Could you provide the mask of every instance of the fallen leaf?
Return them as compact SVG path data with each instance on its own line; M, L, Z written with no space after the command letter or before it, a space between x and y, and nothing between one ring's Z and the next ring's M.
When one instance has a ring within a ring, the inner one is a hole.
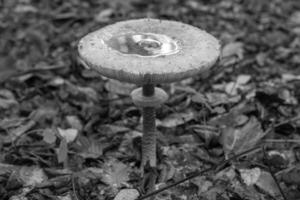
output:
M299 186L300 186L300 166L299 164L294 167L293 167L289 170L283 172L281 176L283 181L288 184L295 184Z
M138 198L140 194L139 194L138 190L134 189L123 189L115 196L114 200L134 200Z
M279 98L283 99L284 100L286 104L295 105L299 104L298 103L298 101L296 97L294 95L293 97L292 91L282 88L284 89L279 90L278 93Z
M22 125L25 122L26 118L18 117L15 117L11 118L6 118L1 120L0 122L0 126L1 128L6 130L14 128L18 128L17 127Z
M102 142L92 138L88 138L86 142L84 142L88 144L82 144L83 146L82 150L83 149L80 153L80 155L84 158L93 158L95 159L103 155L103 150L107 145ZM81 142L82 140L82 136L80 140Z
M256 168L258 167L251 169L239 169L240 174L242 179L244 183L248 186L255 184L258 180L261 174L261 172L260 168Z
M226 44L222 50L222 57L226 58L227 57L235 56L240 59L244 58L243 57L244 52L243 47L243 43L241 42L234 42Z
M110 8L106 8L108 9L101 10L94 18L96 22L107 22L109 21L111 16L113 15L114 11L114 10Z
M2 83L19 74L19 72L17 68L16 67L15 62L16 62L13 56L6 55L0 54L0 83Z
M58 76L59 77L55 77L48 82L48 85L57 87L62 85L65 84L66 80L65 82L65 78L64 80L63 78Z
M129 96L131 92L136 86L133 84L121 82L117 80L111 79L109 79L105 84L105 89L110 92L116 94L120 95Z
M65 81L67 88L67 92L69 92L69 93L77 98L82 98L90 100L97 102L98 100L98 94L96 90L90 87L85 87L76 85L68 81Z
M173 113L171 114L161 121L161 124L158 124L162 127L170 128L179 126L184 124L190 121L195 117L193 112L189 111L190 112L178 113Z
M137 0L121 0L123 1L117 0L111 0L108 2L109 6L110 7L116 10L117 8L121 8L125 10L129 10L131 9L134 2L137 2Z
M268 57L266 53L263 53L261 52L257 54L255 58L258 65L262 67L262 65L263 67L268 59Z
M16 195L12 195L9 199L10 200L30 200L26 197L28 194L32 189L28 187L24 187L26 188L22 188L21 191L22 192L18 192L20 193Z
M98 94L93 88L89 87L85 87L77 86L77 88L78 92L86 96L90 99L94 101L97 101L98 99Z
M56 115L58 111L59 110L55 109L52 107L41 106L41 107L31 113L30 114L29 118L33 121L36 122L40 122L45 119L53 119Z
M48 128L44 130L42 134L43 136L43 141L44 141L49 144L53 144L56 140L57 138L54 130L53 130L49 128Z
M3 90L0 90L0 109L7 109L11 107L12 106L18 105L18 103L15 98L14 94L10 91L5 89L1 89Z
M291 16L289 20L291 24L296 26L300 26L300 11L295 11L297 12L294 12Z
M237 84L241 85L246 84L251 80L251 76L246 74L242 74L238 76L236 81L237 83Z
M34 186L41 183L46 180L47 180L47 177L43 170L43 169L40 168L36 166L32 166L30 167L26 166L22 166L19 171L19 177L22 181L23 182L23 186Z
M277 29L276 31L276 29L271 31L267 31L264 33L264 37L262 37L263 42L271 48L282 46L286 43L288 42L289 38L287 33L281 30Z
M226 93L233 96L233 95L237 95L238 94L238 90L242 90L242 91L250 87L246 87L245 84L249 82L251 78L251 76L247 75L239 75L236 80L235 82L230 82L225 85L225 89Z
M101 168L95 167L89 167L87 168L86 168L80 171L79 174L78 179L79 177L80 182L89 182L90 180L101 179L103 175L103 171L105 171Z
M255 184L259 188L267 193L272 196L275 197L278 195L280 195L280 192L277 185L275 181L269 172L263 171L261 171L259 178Z
M31 129L36 125L36 122L32 120L29 120L29 121L25 123L25 124L18 127L17 128L10 131L9 134L11 138L11 141L13 141L20 136Z
M108 184L112 187L117 188L115 187L119 187L124 183L129 180L129 167L121 162L117 161L113 161L112 163L108 165L104 171L103 181Z
M300 75L291 74L287 73L285 73L281 75L281 77L284 82L295 81L299 81L300 79Z
M57 154L57 158L59 163L62 163L66 162L66 161L68 157L68 149L67 142L65 138L63 138L60 142L59 149L58 147Z
M67 117L66 115L66 120L70 127L75 129L79 131L82 130L83 126L81 120L75 115L68 115Z
M58 132L60 135L61 136L65 139L67 143L73 142L76 138L78 135L78 130L76 129L71 128L69 129L64 129L58 128L58 130L57 128Z
M216 140L216 142L218 137L219 139L220 133L219 129L214 126L208 125L193 125L188 128L190 128L204 141L207 146L209 146L212 142L212 141Z
M235 128L230 126L222 129L222 133L220 139L223 146L224 151L227 156L232 153L237 154L250 149L254 147L265 135L266 133L262 131L261 126L257 119L255 117L251 117L250 119L243 127L239 128Z
M113 124L102 124L104 125L100 125L98 129L99 131L100 132L104 134L109 137L111 137L117 134L124 133L124 132L128 132L130 129L124 126L117 125Z
M203 193L207 192L213 185L213 183L209 180L208 180L203 176L199 176L195 178L190 181L195 184L198 188L198 194L201 195Z
M276 150L270 150L272 151L268 151L264 161L268 166L272 166L273 170L275 168L279 169L283 169L287 168L287 167L289 163L288 157L283 153L285 152L280 152Z
M235 96L231 97L228 97L226 93L215 92L213 93L206 93L206 96L208 100L210 106L215 107L213 106L218 106L222 104L236 103L240 101L241 97L240 95Z
M29 12L34 13L38 12L38 9L37 8L32 6L33 5L27 5L19 4L15 7L14 12L19 13L27 13Z
M68 192L67 194L61 196L57 196L58 200L73 200L72 196L74 195L72 195Z
M158 178L158 182L160 183L164 183L168 181L173 178L176 172L176 170L174 166L171 162L165 161L164 163L160 164L160 173Z

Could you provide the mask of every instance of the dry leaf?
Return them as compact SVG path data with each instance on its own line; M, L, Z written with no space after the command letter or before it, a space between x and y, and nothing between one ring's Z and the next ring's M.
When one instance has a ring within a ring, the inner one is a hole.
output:
M296 26L300 26L300 11L297 11L295 12L291 15L290 20L289 18L291 24Z
M246 75L239 75L236 80L235 82L230 82L225 85L225 90L227 94L232 95L236 95L238 94L238 90L244 90L250 87L246 87L245 84L246 84L250 81L251 77L252 76Z
M282 178L282 179L285 183L290 184L294 184L299 186L300 184L300 166L299 164L297 165L296 166L291 168L291 169L284 171L282 175L281 174Z
M54 130L50 129L45 129L42 134L43 136L43 141L44 141L49 144L52 144L56 141L57 137Z
M14 11L17 13L26 13L31 12L29 13L34 13L38 12L38 9L35 7L31 5L19 4L15 7Z
M140 194L139 194L138 190L134 189L123 189L115 196L114 200L134 200L138 198Z
M0 108L3 109L7 109L12 106L17 105L18 105L18 103L15 98L12 92L8 90L4 89L3 89L1 90L0 91Z
M108 146L106 145L105 145L97 140L95 139L89 139L89 146L83 150L84 151L79 154L85 158L97 158L103 155L103 151L104 147Z
M114 10L110 8L106 8L108 9L101 10L94 18L96 22L107 22L109 21L111 16L113 15L114 11Z
M243 58L243 54L244 52L243 47L243 43L239 42L234 42L232 43L226 44L222 50L222 56L225 57L236 56L241 59Z
M236 103L240 101L241 100L241 96L237 95L238 96L229 97L224 93L215 92L213 93L206 93L206 97L207 97L209 103L212 107L221 105L222 104Z
M67 86L67 92L68 92L72 95L79 98L84 98L97 102L98 100L98 94L96 90L90 87L86 87L75 85L73 83L65 81L65 82Z
M65 138L63 138L60 142L59 148L57 152L57 158L59 163L62 163L66 161L68 157L68 149L67 142Z
M75 115L68 115L70 116L66 116L66 120L69 125L70 126L72 126L70 127L78 130L78 131L82 130L83 126L81 120Z
M58 200L73 200L72 195L69 193L66 194L62 196L57 196Z
M100 125L98 129L101 133L105 134L107 137L111 137L117 134L124 133L124 132L128 132L130 129L124 126L117 125L113 124L102 124L104 125Z
M258 187L262 190L266 192L272 196L275 197L278 195L280 195L280 192L275 181L269 172L263 171L262 170L259 178L255 184Z
M254 147L265 135L265 132L262 131L261 126L257 119L253 117L251 117L249 121L244 126L240 128L228 127L222 129L221 142L223 146L223 148L227 156L232 153L237 154L250 149Z
M104 172L103 181L108 184L112 187L119 187L124 183L129 180L129 167L121 162L115 161L113 162L112 162L110 166L107 167Z
M258 180L261 174L261 172L260 168L256 168L258 167L251 169L239 169L240 175L241 173L241 178L242 178L245 184L249 186L255 184Z
M47 177L43 170L43 169L40 168L35 166L30 167L24 166L22 166L19 171L19 177L22 181L24 186L34 186L41 183L47 179Z
M121 82L113 79L109 79L105 84L105 89L110 92L116 94L120 95L129 96L131 92L136 86L133 84Z
M71 128L69 129L64 129L58 128L58 130L57 128L58 132L60 135L61 136L65 139L67 143L73 142L76 138L78 135L78 130L76 129Z
M180 125L182 125L190 121L195 117L193 112L189 111L188 112L180 113L173 113L168 116L164 119L162 120L160 126L163 127L169 128L176 127Z

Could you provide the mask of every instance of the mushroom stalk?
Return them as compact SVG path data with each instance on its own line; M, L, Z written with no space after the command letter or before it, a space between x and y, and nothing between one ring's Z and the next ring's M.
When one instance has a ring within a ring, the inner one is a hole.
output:
M145 84L144 86L143 84L142 91L144 96L149 97L154 95L155 89L154 85L152 84Z
M155 87L154 88L154 84L144 84L143 86L132 91L131 96L134 104L137 106L142 108L143 133L142 142L142 157L141 161L142 175L145 170L146 166L155 168L157 164L156 153L156 144L157 134L155 121L156 113L155 109L165 102L168 98L167 93L162 89Z
M144 133L142 140L142 167L145 167L148 162L151 167L156 167L156 140L157 136L156 129L155 118L156 114L155 107L149 106L142 108L143 122L143 135ZM148 97L152 97L154 94L155 89L153 84L149 84L147 85L143 85L142 90L143 96Z

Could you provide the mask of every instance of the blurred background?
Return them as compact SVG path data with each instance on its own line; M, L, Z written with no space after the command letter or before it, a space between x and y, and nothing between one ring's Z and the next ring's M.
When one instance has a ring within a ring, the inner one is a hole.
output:
M274 73L300 65L299 56L297 52L299 32L299 2L295 0L282 1L278 0L267 1L263 0L250 0L246 1L240 0L166 0L162 1L156 0L104 0L82 1L77 0L63 1L55 0L51 1L43 0L2 0L0 4L0 31L1 35L0 42L0 61L1 79L5 79L7 75L14 74L14 70L25 72L29 70L43 68L64 68L66 74L71 67L75 68L76 56L75 52L77 41L84 35L92 31L114 22L128 19L148 17L155 18L176 20L193 25L206 30L221 40L225 50L225 57L235 54L237 58L243 60L241 65L255 73L262 73L266 67Z

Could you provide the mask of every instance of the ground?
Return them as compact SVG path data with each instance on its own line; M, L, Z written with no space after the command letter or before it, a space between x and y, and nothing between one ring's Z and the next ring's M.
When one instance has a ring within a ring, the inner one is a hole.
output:
M181 21L206 30L220 40L222 45L222 58L213 69L205 73L175 84L161 85L170 95L170 99L157 112L159 152L159 175L157 189L172 184L196 173L196 177L159 193L156 199L257 200L300 200L300 89L300 2L296 0L233 0L151 0L147 1L137 0L68 1L56 0L1 0L0 5L0 138L0 200L19 199L65 199L86 200L113 199L122 188L140 188L140 139L141 135L140 110L132 104L129 93L136 86L109 80L82 66L78 60L76 48L79 39L89 32L117 21L146 17Z

